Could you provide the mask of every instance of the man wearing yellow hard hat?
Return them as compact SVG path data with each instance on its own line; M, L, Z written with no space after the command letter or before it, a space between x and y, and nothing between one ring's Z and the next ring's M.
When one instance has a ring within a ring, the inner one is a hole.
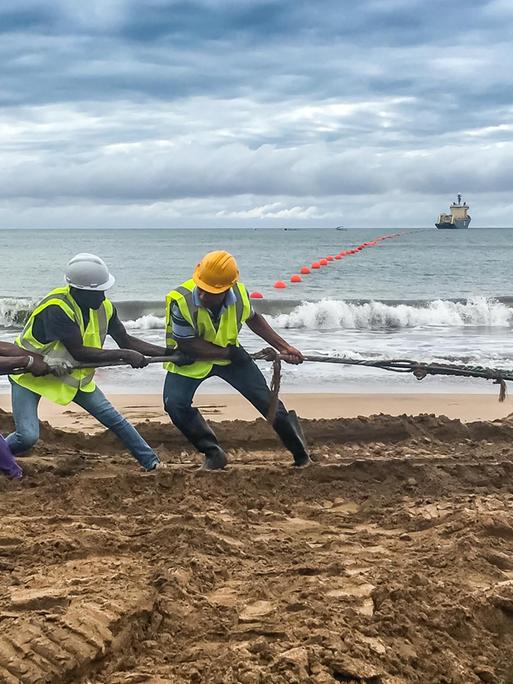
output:
M192 403L195 392L206 378L216 376L228 382L253 404L262 415L267 415L271 401L271 393L261 372L250 356L239 343L238 334L244 322L255 333L285 356L288 363L299 364L304 360L301 352L290 345L276 333L262 316L253 310L245 286L239 282L239 272L235 258L224 250L207 253L196 267L192 278L170 292L166 299L166 340L168 349L177 347L188 359L186 365L166 364L167 375L164 387L164 406L172 421L196 448L205 455L203 469L214 470L225 468L226 456L213 431ZM296 415L290 412L279 402L273 427L294 458L294 467L306 467L310 462Z

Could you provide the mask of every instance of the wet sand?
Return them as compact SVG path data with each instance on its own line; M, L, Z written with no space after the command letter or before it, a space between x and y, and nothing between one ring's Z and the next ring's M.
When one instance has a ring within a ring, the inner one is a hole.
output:
M463 422L426 415L303 421L315 463L304 471L292 472L290 458L264 421L219 421L215 427L228 451L230 466L225 473L198 472L199 458L169 424L141 422L138 427L170 467L145 475L111 435L61 431L42 425L42 441L22 463L27 476L17 484L0 477L0 681L8 683L75 682L79 684L177 684L221 682L230 684L471 684L512 682L511 653L513 646L513 421ZM0 411L0 431L12 428L11 417Z
M428 414L443 415L465 421L501 419L513 413L513 397L507 397L505 402L499 403L495 389L486 394L319 394L307 393L285 394L281 396L287 407L296 410L301 417L313 419L328 418L346 418L375 415L382 413L388 415L411 415ZM260 414L239 394L198 394L195 403L209 420L254 420ZM164 412L161 395L135 395L113 394L108 397L124 414L127 418L135 422L146 420L157 422L170 420ZM97 423L79 407L72 404L66 407L61 407L43 399L40 406L40 418L61 429L77 429L89 432L99 429ZM10 395L0 395L0 409L10 411Z

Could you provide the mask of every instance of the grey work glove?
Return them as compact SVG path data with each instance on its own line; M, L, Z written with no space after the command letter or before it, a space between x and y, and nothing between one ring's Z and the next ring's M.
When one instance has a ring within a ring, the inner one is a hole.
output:
M49 368L52 374L58 377L62 377L71 373L74 368L74 365L71 361L63 359L44 357L45 362Z

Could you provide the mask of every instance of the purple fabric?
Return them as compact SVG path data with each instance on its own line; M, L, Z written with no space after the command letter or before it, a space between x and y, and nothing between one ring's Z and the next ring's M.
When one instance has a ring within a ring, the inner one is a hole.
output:
M21 478L23 473L21 468L17 463L5 439L0 434L0 471L10 478L15 479Z

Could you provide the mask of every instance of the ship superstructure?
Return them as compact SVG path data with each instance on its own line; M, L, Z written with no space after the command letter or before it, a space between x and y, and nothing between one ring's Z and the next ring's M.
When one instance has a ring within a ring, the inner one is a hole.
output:
M462 194L457 194L457 202L453 202L450 206L450 214L443 213L439 215L438 220L435 225L439 229L468 229L472 217L468 213L469 209L469 205L465 202L462 203Z

